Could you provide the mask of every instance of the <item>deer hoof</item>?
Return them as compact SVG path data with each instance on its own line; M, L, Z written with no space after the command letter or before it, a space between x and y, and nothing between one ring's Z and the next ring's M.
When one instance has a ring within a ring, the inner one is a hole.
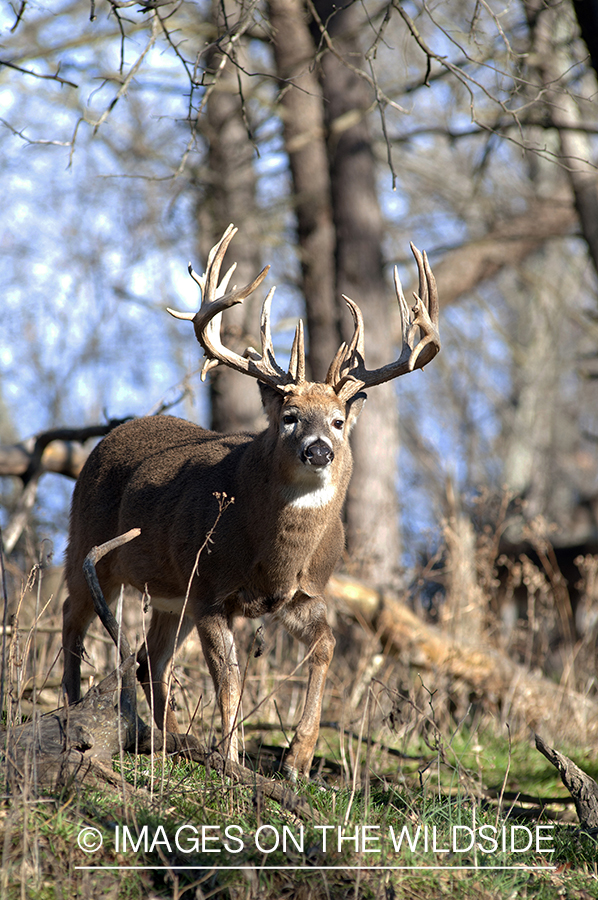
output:
M282 764L282 771L285 778L293 784L295 784L300 780L309 780L311 767L312 755L308 757L302 756L298 753L293 752L292 744L289 749L285 754Z

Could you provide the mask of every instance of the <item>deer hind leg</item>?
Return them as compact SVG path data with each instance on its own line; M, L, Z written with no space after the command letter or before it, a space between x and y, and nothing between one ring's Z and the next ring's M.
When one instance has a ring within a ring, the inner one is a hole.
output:
M304 709L284 761L284 771L289 780L296 781L298 777L309 777L312 760L319 732L322 701L327 672L333 656L335 639L327 620L325 602L320 598L304 598L281 610L275 615L289 633L307 646L309 657L309 676Z
M168 686L167 669L175 651L175 643L180 647L193 627L193 621L185 616L181 619L179 615L154 609L145 643L138 652L137 659L139 666L136 679L141 683L156 724L161 731L178 733L178 727L175 713L172 707L172 693L168 696Z
M230 621L224 616L202 616L196 623L204 655L213 681L221 716L224 756L234 762L238 762L238 748L237 725L239 718L241 691L239 671L233 634Z
M71 590L63 605L63 630L62 634L64 665L62 686L68 703L72 704L78 701L81 695L81 661L84 648L84 639L90 624L96 616L92 598L87 586L83 585L83 590Z
M77 702L81 695L81 663L84 650L84 640L89 627L97 616L92 596L83 571L83 561L72 555L70 546L66 562L66 577L69 594L63 605L63 619L62 640L64 663L62 687L69 704ZM105 561L100 561L96 569L101 589L108 605L112 605L118 597L121 590L121 583L115 583L109 570L101 564Z

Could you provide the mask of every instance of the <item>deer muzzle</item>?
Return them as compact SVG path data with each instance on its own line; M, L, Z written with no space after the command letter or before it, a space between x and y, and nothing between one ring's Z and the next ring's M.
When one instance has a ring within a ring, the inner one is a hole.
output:
M334 453L331 447L323 440L317 439L302 449L301 458L303 463L318 468L322 468L328 466L334 459Z

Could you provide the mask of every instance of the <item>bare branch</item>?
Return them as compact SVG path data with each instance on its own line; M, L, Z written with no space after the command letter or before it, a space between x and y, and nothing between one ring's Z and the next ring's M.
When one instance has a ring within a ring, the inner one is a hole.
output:
M27 0L22 0L20 7L17 13L15 21L13 25L10 30L12 34L15 32L23 17L27 4Z
M365 71L355 66L346 59L337 51L325 25L314 6L312 0L307 0L308 8L318 26L324 41L329 51L347 68L360 78L368 83L375 91L377 100L381 100L386 104L399 112L406 113L407 110L391 99L388 95L381 91L375 80Z
M91 123L96 134L101 125L104 123L120 99L125 96L133 79L138 72L144 60L156 42L158 35L158 18L156 14L152 12L152 27L150 37L143 51L130 69L116 95L97 121Z
M0 123L10 130L12 134L22 139L26 144L31 145L64 146L62 147L72 146L72 141L56 141L41 139L31 139L26 136L24 132L17 129L6 120L0 117Z
M0 65L6 66L22 73L39 79L50 80L76 88L78 87L78 85L66 79L60 77L57 72L52 75L38 73L28 69L26 69L10 61L4 59L0 59Z
M4 530L4 544L7 554L11 553L25 528L36 499L39 480L42 473L38 471L28 482L18 501L17 508Z

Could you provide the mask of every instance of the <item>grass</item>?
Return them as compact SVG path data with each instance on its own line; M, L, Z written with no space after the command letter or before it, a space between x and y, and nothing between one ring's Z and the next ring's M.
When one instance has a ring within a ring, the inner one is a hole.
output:
M340 643L329 678L313 780L296 788L305 805L296 813L264 795L258 785L241 786L215 772L187 762L130 756L112 762L123 783L80 781L58 791L30 792L26 786L7 782L4 766L0 772L0 900L139 900L194 898L230 900L373 900L457 898L464 900L530 898L598 898L598 840L578 830L574 809L555 769L534 749L528 735L497 724L490 711L477 707L450 709L451 692L414 680L399 660L380 655L375 641L339 615L334 627ZM249 658L243 704L251 713L244 723L247 766L267 767L269 758L285 745L301 707L306 675L301 671L290 677L298 662L296 646L277 629L259 658ZM13 619L7 653L7 726L29 716L41 698L51 705L60 640L57 624L61 598L54 598L33 632L26 602L19 604L22 627ZM190 641L184 665L177 669L176 695L192 721L194 730L206 745L216 736L213 691L201 655ZM97 629L97 639L87 641L89 671L105 672L111 668L113 649ZM598 780L598 762L594 748L558 747ZM252 625L242 625L239 647L254 646ZM31 657L34 653L42 689L33 688ZM125 626L131 636L144 630L132 621ZM45 599L37 597L34 607L45 608ZM267 705L259 702L273 691Z
M580 834L575 825L551 821L544 811L525 816L520 805L506 802L502 808L482 796L487 783L504 780L504 792L515 792L529 779L529 788L556 789L542 756L531 770L518 765L528 757L522 744L509 747L488 732L472 734L463 729L451 738L455 757L447 765L439 753L400 773L383 767L384 750L369 750L369 770L365 769L366 748L352 747L359 773L354 785L333 779L300 785L298 790L311 812L297 816L261 794L257 787L242 787L221 776L185 761L156 760L152 770L148 759L125 756L122 778L134 788L130 795L106 785L103 789L84 784L33 800L17 795L5 798L0 823L2 854L2 897L53 900L66 897L139 898L217 897L226 898L318 898L460 897L464 898L563 897L598 898L598 844L594 838ZM89 828L94 839L101 835L101 848L87 854L78 843Z

